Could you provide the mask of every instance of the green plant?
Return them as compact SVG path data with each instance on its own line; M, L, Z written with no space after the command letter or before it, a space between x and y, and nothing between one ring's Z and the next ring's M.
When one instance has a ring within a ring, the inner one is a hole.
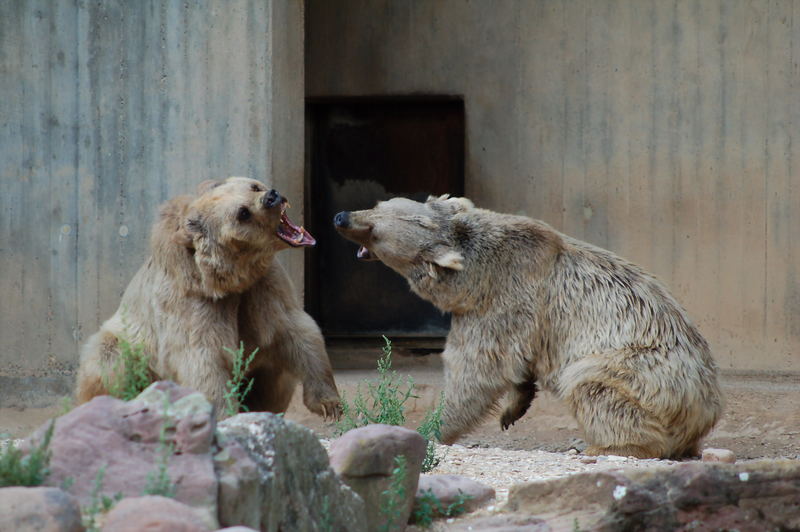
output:
M324 494L320 510L320 515L319 530L322 532L333 532L333 521L331 513L329 496Z
M421 495L417 497L412 517L415 524L424 528L428 528L436 517L455 517L462 514L466 511L465 503L473 497L460 491L455 501L445 507L441 500L435 495L431 489L423 491Z
M123 494L118 492L112 497L101 494L106 468L106 464L99 468L94 480L93 487L90 496L90 504L82 508L82 523L87 532L99 532L100 528L97 518L99 514L108 512L117 502L123 498Z
M436 442L440 440L441 436L442 415L444 404L444 393L442 392L438 405L434 409L427 411L425 417L416 431L427 440L426 453L422 465L422 472L429 472L439 465L443 457L438 455Z
M159 456L156 470L147 474L145 484L142 493L144 495L158 495L170 498L174 497L176 490L176 486L171 481L168 471L168 465L170 459L174 453L174 446L172 442L168 441L167 432L175 429L169 417L168 411L169 407L169 396L167 395L164 400L163 411L164 419L159 434L159 441L157 449Z
M408 376L404 385L392 367L392 343L387 337L383 336L385 344L382 349L383 355L378 361L378 379L374 382L366 381L367 391L365 396L360 383L352 402L348 402L346 396L342 393L342 419L337 424L337 433L341 434L352 429L375 423L394 425L403 425L405 421L405 406L409 399L416 398L414 380ZM423 464L422 471L427 472L436 467L442 458L436 455L436 440L440 439L443 396L437 407L427 412L421 425L417 430L427 441L426 455Z
M39 443L26 454L15 446L11 440L7 442L4 449L0 451L0 487L17 486L40 486L50 474L49 465L51 454L49 447L55 427L55 420L52 420Z
M111 373L103 378L104 384L110 395L126 401L133 399L139 395L142 391L150 385L152 381L149 369L149 356L145 352L143 344L139 343L132 343L126 338L121 335L118 339L119 355L115 361Z
M246 359L244 353L244 345L241 341L239 348L235 351L226 347L225 349L233 358L232 377L226 382L226 391L224 395L226 416L232 416L236 414L240 411L248 412L248 408L244 404L244 400L249 393L253 385L254 379L244 379L250 365L259 349L257 347Z
M395 459L395 465L390 478L390 483L387 489L381 493L381 514L386 518L379 530L382 532L388 532L394 530L404 530L406 523L401 522L402 509L406 496L406 491L405 482L407 474L407 461L405 456L397 456Z
M390 340L384 336L385 345L382 349L384 356L378 359L378 380L374 382L367 381L367 396L363 395L360 383L352 404L348 403L343 393L342 398L342 420L336 423L339 435L352 429L375 423L394 425L403 425L405 421L405 404L409 399L415 398L413 378L408 377L404 389L396 373L392 368L392 345Z

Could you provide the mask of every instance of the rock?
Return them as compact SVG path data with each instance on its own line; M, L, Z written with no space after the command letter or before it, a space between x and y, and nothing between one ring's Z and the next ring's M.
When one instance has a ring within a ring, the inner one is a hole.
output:
M76 499L60 489L44 487L7 487L0 489L0 530L4 531L25 532L83 532L80 509Z
M330 454L332 467L352 489L362 497L365 503L367 520L369 530L376 530L386 524L387 518L382 511L385 505L383 492L390 488L392 481L392 473L396 466L396 458L403 455L406 460L406 470L401 497L392 513L391 520L395 527L403 525L408 521L413 505L426 448L426 441L417 432L400 427L376 424L349 431L331 443Z
M218 486L212 454L215 422L211 405L202 394L169 382L158 382L149 387L133 401L126 402L107 396L97 397L57 419L50 447L52 455L50 465L51 473L45 483L50 486L61 486L68 478L73 482L70 491L84 507L90 503L98 474L103 469L102 484L98 494L112 496L118 493L128 497L141 495L149 475L156 475L160 461L167 450L164 444L173 444L175 453L168 457L167 473L170 481L176 486L175 499L194 508L209 528L217 528L217 506ZM40 440L49 422L21 445L24 450ZM159 443L163 427L165 443Z
M221 445L233 458L217 455L216 465L224 490L230 490L221 498L255 497L231 509L225 504L220 505L220 521L223 526L244 525L263 531L294 531L327 530L346 532L359 532L367 530L364 501L338 478L330 466L326 452L313 432L278 415L267 413L246 413L229 418L218 425L218 437ZM250 466L235 457L239 450L233 442L248 453L256 468L258 484L252 482ZM240 478L236 483L221 480L234 477Z
M145 530L149 532L209 532L209 529L193 508L169 498L158 496L142 496L123 499L113 507L105 517L101 532L139 532Z
M543 519L531 516L504 514L489 516L469 517L462 519L456 519L452 524L448 524L446 530L452 532L554 532L554 529L549 526ZM567 531L577 530L574 527L570 527L562 530Z
M707 462L712 462L735 463L736 459L735 455L732 451L725 449L708 448L702 451L702 461Z
M800 463L788 460L764 460L743 464L707 463L697 462L647 469L635 469L579 474L564 478L512 486L505 510L539 517L554 529L571 529L576 525L582 529L603 531L622 530L708 530L731 529L747 530L800 529Z
M495 490L489 486L464 476L454 475L420 475L415 504L425 492L430 490L445 508L456 502L461 494L470 496L463 504L465 512L473 512L495 498Z

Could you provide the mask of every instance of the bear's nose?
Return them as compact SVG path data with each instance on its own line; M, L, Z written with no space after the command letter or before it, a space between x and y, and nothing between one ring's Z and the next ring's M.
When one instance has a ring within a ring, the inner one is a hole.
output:
M271 208L285 200L280 195L275 189L272 189L262 197L262 204L267 208Z
M342 211L335 215L333 220L334 226L341 228L347 228L350 222L349 217L350 213L347 211Z

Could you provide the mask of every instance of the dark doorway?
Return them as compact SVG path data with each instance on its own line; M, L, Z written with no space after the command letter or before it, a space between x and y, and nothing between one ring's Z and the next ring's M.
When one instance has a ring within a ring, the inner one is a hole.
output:
M372 208L378 201L401 195L422 202L431 194L464 195L464 108L462 99L447 98L401 99L349 98L345 99L310 101L307 107L310 128L309 149L309 174L306 193L306 218L311 232L319 242L307 256L306 298L308 309L321 326L326 337L372 337L384 334L396 337L445 337L449 327L449 317L412 293L404 279L379 262L360 262L355 256L357 247L336 234L331 220L338 211Z

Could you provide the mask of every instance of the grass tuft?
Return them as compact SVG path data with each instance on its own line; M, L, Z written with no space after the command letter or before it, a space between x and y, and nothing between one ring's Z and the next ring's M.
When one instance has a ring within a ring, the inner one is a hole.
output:
M4 449L0 450L0 487L19 486L31 487L41 485L50 474L49 465L51 454L49 447L55 427L55 420L52 420L42 439L36 447L26 454L15 446L11 440L7 442Z
M225 415L228 417L235 415L240 412L247 412L248 408L243 402L253 387L254 380L245 378L250 365L254 359L259 349L255 348L247 358L244 354L244 345L241 341L239 348L235 351L226 347L224 348L233 358L233 363L231 379L226 382L226 391L224 395L225 407Z

